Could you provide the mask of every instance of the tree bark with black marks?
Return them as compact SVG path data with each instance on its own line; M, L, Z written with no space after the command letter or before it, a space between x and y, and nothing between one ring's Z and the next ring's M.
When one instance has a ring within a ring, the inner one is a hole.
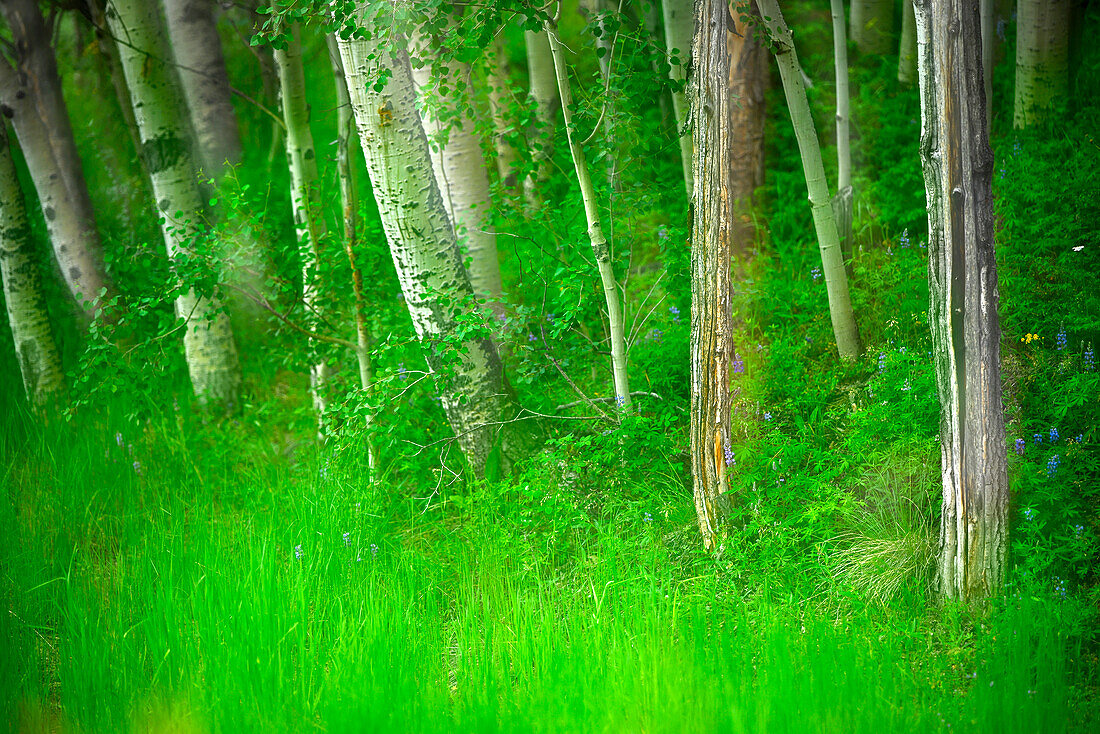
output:
M978 4L964 0L919 0L915 3L922 121L921 152L928 206L929 234L930 322L941 411L940 430L943 499L937 579L942 593L950 599L978 600L996 593L1003 583L1007 538L1008 483L1000 363L1000 334L992 197L993 156L987 132Z

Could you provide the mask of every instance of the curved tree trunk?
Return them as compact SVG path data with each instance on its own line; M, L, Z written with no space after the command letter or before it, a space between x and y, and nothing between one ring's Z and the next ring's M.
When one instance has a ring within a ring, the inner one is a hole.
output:
M291 198L302 281L302 300L306 313L306 322L314 326L319 318L318 289L322 239L328 236L327 227L322 206L317 159L310 123L310 108L307 100L299 25L293 24L284 47L273 50L280 85L282 113L286 129L286 154L291 177ZM313 404L323 431L323 418L326 405L324 384L328 376L328 366L322 359L310 365L310 381Z
M1054 100L1064 99L1068 94L1068 49L1070 6L1069 0L1019 0L1017 4L1017 40L1014 127L1018 129L1042 123L1047 120Z
M682 83L686 81L692 44L695 20L693 0L662 0L663 15L665 31L666 50L671 55L675 52L681 63L671 65L670 77L674 82ZM693 195L692 166L692 134L688 125L688 117L689 109L686 91L673 92L672 99L684 175L685 188L690 202Z
M231 103L231 93L225 61L214 15L214 0L162 0L166 18L168 35L182 88L187 104L201 162L206 174L220 180L226 164L237 165L241 160L241 142L237 119Z
M60 359L47 312L39 268L33 253L33 245L23 197L10 153L6 122L0 121L0 272L9 324L28 402L40 407L52 397L63 392L65 385Z
M535 107L537 128L529 132L528 141L535 168L534 173L524 181L525 194L529 207L537 208L542 202L542 188L549 179L556 115L559 105L558 91L548 37L545 30L525 31L525 36L529 75L529 95Z
M894 0L852 0L850 4L850 35L860 53L867 55L883 55L891 53L893 49L893 22Z
M430 62L412 70L420 101L424 131L428 139L434 175L450 219L468 264L467 270L475 294L499 300L502 289L496 237L489 220L489 183L487 166L480 142L468 113L470 107L469 84L463 88L452 86L447 99L441 99L434 93ZM429 39L416 38L412 41L420 57L428 61L437 55ZM470 65L453 62L451 68L461 79L470 80Z
M922 121L921 151L929 215L930 321L941 410L940 430L943 500L938 578L943 595L956 599L982 599L997 591L1003 582L1007 534L1008 485L1000 365L1000 334L991 183L994 158L988 142L982 74L979 13L977 4L954 0L916 0L916 12Z
M789 109L799 146L822 260L822 268L827 287L832 325L839 354L842 359L854 360L861 351L859 334L852 307L836 222L833 213L820 150L792 38L777 4L776 0L759 0L759 6L770 31Z
M389 50L376 38L340 39L339 45L349 92L376 201L404 295L417 335L428 350L429 365L438 378L442 404L461 448L476 475L483 474L499 433L505 462L522 450L523 434L515 423L500 423L511 417L513 403L506 391L503 369L496 347L489 338L457 338L462 310L473 294L444 204L433 174L428 146L416 108L416 96L408 54L402 49ZM371 27L373 11L360 5L355 17L360 27ZM381 91L374 87L383 70L390 76Z
M115 291L106 273L101 242L62 90L55 59L42 15L35 0L4 0L0 5L13 37L15 69L0 57L0 98L6 116L10 117L36 189L55 256L68 289L89 318L93 315L98 305L111 299Z
M165 61L167 49L157 15L156 5L142 0L110 0L106 14L111 33L126 42L120 44L120 55L142 141L143 157L151 180L167 254L173 261L194 255L192 244L199 231L203 208L185 126L186 112ZM185 355L193 388L200 401L219 401L231 406L238 402L241 379L237 351L228 317L219 303L197 294L189 288L176 298L176 315L188 323L184 339Z
M619 287L614 274L609 245L603 233L596 196L582 145L576 138L571 122L572 99L563 48L552 21L546 21L545 28L550 41L567 137L585 209L589 237L600 276L607 308L612 364L613 380L617 406L624 412L629 411L631 407L623 309L621 305Z

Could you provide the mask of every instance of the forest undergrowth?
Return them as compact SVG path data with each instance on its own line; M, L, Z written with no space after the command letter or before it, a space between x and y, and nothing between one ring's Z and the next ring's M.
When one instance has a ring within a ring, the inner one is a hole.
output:
M985 609L944 603L932 591L940 499L937 397L930 350L918 99L895 81L896 66L853 70L857 202L851 291L866 350L858 364L838 365L797 149L778 89L769 92L768 163L757 246L735 303L741 322L735 443L729 451L736 520L716 553L701 549L687 466L690 284L687 279L687 218L681 192L626 191L617 236L634 243L631 296L660 303L636 325L631 367L643 396L623 421L547 421L547 447L508 477L477 482L437 439L447 431L392 286L377 278L379 330L396 334L380 370L392 386L393 414L372 428L385 460L375 482L366 473L358 402L334 405L330 440L318 445L303 378L287 366L306 352L282 336L246 361L252 402L236 415L219 420L171 394L183 370L143 377L140 358L108 379L94 360L79 367L98 392L65 416L42 421L21 407L16 366L2 360L0 443L0 602L0 717L11 731L118 732L368 731L1051 732L1092 730L1098 720L1097 556L1100 551L1100 378L1093 353L1100 338L1100 211L1096 50L1089 52L1075 98L1095 101L1034 132L1012 132L1010 120L994 118L995 192L1012 507L1007 589ZM584 286L518 293L509 363L521 400L545 413L577 398L556 376L566 369L586 390L605 378L574 327L596 309ZM499 215L516 237L502 258L506 281L531 283L539 221L518 220ZM798 39L808 74L829 80L828 39ZM576 201L540 215L558 233L583 230ZM810 89L819 131L830 131L831 85L823 81ZM117 272L148 279L138 253ZM679 172L669 157L653 175L674 183ZM562 283L591 277L580 270L556 274ZM994 94L1010 97L1012 82L1001 76ZM384 255L375 253L377 272L393 275ZM540 344L560 347L556 368Z

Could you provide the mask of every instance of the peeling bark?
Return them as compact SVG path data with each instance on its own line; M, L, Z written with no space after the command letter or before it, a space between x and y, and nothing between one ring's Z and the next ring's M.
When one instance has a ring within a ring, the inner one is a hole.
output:
M915 1L922 122L921 149L929 217L930 321L941 410L940 430L943 502L937 579L942 593L951 599L981 599L996 593L1003 582L1007 535L1008 484L1000 364L1000 334L991 188L993 159L987 132L978 4L964 0L919 0Z

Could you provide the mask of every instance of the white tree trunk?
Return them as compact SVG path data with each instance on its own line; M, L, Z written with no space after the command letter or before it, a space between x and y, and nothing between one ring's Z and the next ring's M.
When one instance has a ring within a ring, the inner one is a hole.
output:
M832 208L820 150L793 41L779 8L776 0L758 0L759 8L770 31L787 101L800 150L822 262L822 267L827 287L832 325L840 358L853 361L861 351L859 334L850 298L848 283L841 251L838 231Z
M156 5L142 0L111 0L106 15L111 32L125 43L120 44L120 58L133 102L135 115L142 141L143 153L159 214L167 255L174 261L194 256L192 244L199 231L203 208L185 127L186 112L165 61L167 48L160 28ZM228 317L219 303L188 288L176 300L176 315L188 323L184 339L185 355L193 388L200 401L219 401L231 406L238 401L241 379L237 351Z
M1055 100L1064 99L1068 93L1068 46L1070 7L1070 0L1017 0L1017 40L1014 127L1018 129L1045 122Z
M340 39L339 44L348 88L375 197L402 289L417 335L429 351L429 366L439 377L442 404L462 450L476 474L482 474L495 440L497 424L504 419L510 401L505 391L503 369L496 347L489 338L458 338L459 316L473 294L432 168L428 145L416 107L416 92L408 56L403 48L390 50L372 34L371 38ZM370 29L375 10L362 6L355 12L359 27ZM509 426L505 424L504 456L509 454ZM384 70L388 77L381 91L375 87Z
M838 168L837 194L833 201L834 215L846 267L846 274L850 277L852 271L850 263L852 255L852 235L853 191L851 179L850 126L849 109L850 105L847 48L843 0L831 0L831 8L834 46L836 89L836 125Z
M850 4L850 18L851 38L860 52L867 55L882 55L891 53L892 45L894 0L852 0Z
M515 133L514 116L512 112L514 102L511 84L510 66L505 52L503 35L499 35L494 39L492 56L488 60L489 100L494 132L494 144L496 155L496 166L500 180L507 191L514 190L517 178L514 168L517 160L517 152L511 141Z
M943 594L954 599L980 599L995 593L1003 581L1007 534L1008 485L1000 365L1000 334L992 200L993 157L987 136L978 5L957 0L919 0L915 1L922 122L921 149L929 217L930 321L941 410L940 431L943 501L938 579Z
M564 56L564 50L551 21L547 21L545 27L551 48L567 137L583 201L590 240L600 276L607 308L611 348L613 380L617 404L622 411L629 411L631 404L625 336L625 323L618 285L616 281L608 243L603 233L598 205L583 147L577 139L571 123L571 91Z
M595 46L597 50L597 60L604 89L602 123L607 150L605 158L609 188L613 191L621 191L620 174L616 149L616 139L615 122L618 115L616 108L616 90L612 89L612 67L615 35L607 18L614 11L609 0L578 0L578 10L587 23L593 25Z
M695 18L693 0L662 0L666 46L666 50L671 55L675 50L682 63L671 65L670 77L674 82L682 83L686 81L691 49ZM690 202L693 195L692 166L692 136L688 123L689 106L685 91L679 91L672 94L674 112L679 140L685 187Z
M556 114L560 102L548 37L545 30L533 31L527 30L525 34L529 76L529 93L535 107L537 127L529 132L528 141L535 168L533 174L524 181L525 196L530 207L537 208L542 202L542 187L549 180Z
M10 117L35 187L55 256L69 291L89 318L98 306L110 300L115 290L106 273L101 242L61 86L50 38L36 0L3 0L0 9L12 33L15 68L0 56L0 98L5 116Z
M33 244L24 202L9 148L6 122L0 121L0 272L9 324L28 402L39 407L64 391L65 384L60 359L49 320L38 265L33 253Z
M184 95L186 99L202 165L207 175L220 179L226 163L237 165L241 160L241 143L237 120L231 101L231 93L226 66L214 14L214 0L162 0L166 18L168 35Z
M499 300L502 290L496 235L491 229L489 212L489 181L485 157L468 112L471 106L469 95L470 66L455 61L451 66L458 78L467 81L467 86L461 88L452 84L447 98L441 100L431 77L431 63L425 63L412 72L420 101L424 131L428 138L434 175L459 242L469 263L467 269L474 293ZM429 62L437 55L428 39L417 38L412 41L419 57Z
M916 42L916 31L913 5L912 0L902 0L903 12L899 56L898 81L905 85L911 85L917 81Z

